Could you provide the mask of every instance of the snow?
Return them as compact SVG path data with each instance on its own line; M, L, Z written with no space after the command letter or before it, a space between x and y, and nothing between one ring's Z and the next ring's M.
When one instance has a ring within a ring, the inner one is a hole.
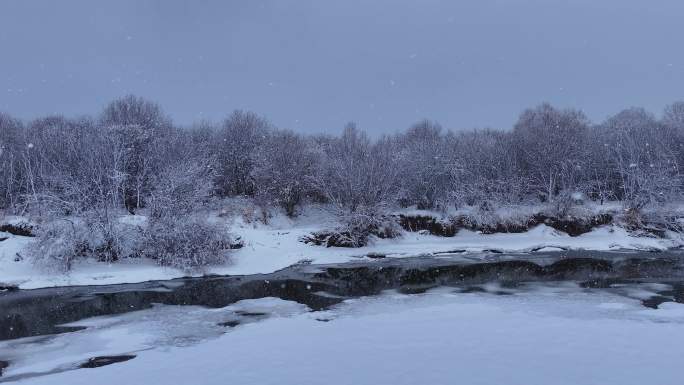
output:
M572 199L578 201L583 200L585 197L583 193L579 192L575 192L571 194Z
M681 350L684 343L684 304L664 303L660 309L644 309L638 301L606 290L582 290L570 282L555 285L542 285L503 296L490 293L456 293L453 289L443 288L418 295L406 295L390 292L380 296L349 300L326 312L308 312L298 304L275 299L245 301L223 309L205 309L194 307L161 306L121 316L98 318L79 322L90 329L40 340L25 339L0 343L0 356L10 351L15 359L5 373L9 377L58 369L58 373L25 378L24 384L149 384L321 384L571 384L681 384ZM235 314L238 309L269 311L268 318L220 331L215 326L216 321ZM133 360L96 369L71 370L84 360L95 355L137 353Z
M244 327L255 320L246 320L236 312L243 311L267 313L269 317L281 317L307 312L306 306L273 298L266 298L257 300L245 300L221 309L207 309L195 306L172 306L158 305L152 309L129 313L114 317L97 317L68 324L65 326L80 326L89 328L82 331L50 337L32 337L4 342L0 342L0 357L11 362L14 367L14 374L42 373L73 367L73 362L83 362L95 356L117 355L123 352L136 353L154 348L163 349L170 347L190 346L220 336L227 329L217 324L229 320L238 319Z
M305 260L312 263L340 263L361 259L370 254L381 254L391 258L397 258L430 254L444 254L454 250L464 250L468 253L480 254L485 250L495 249L504 252L517 253L538 250L546 251L563 249L614 250L632 249L641 250L663 250L679 245L677 240L633 236L624 229L616 226L606 226L574 238L545 225L540 225L525 233L483 234L462 229L455 237L442 237L406 232L399 239L375 239L370 245L360 248L330 248L305 244L299 240L304 236L322 229L334 227L335 221L333 217L321 211L312 210L293 220L281 215L274 216L267 225L238 217L228 219L215 217L213 221L224 221L232 233L241 237L245 244L243 248L231 251L229 263L207 269L206 274L224 274L237 275L263 273L270 273ZM88 261L77 262L72 271L66 274L42 270L34 266L27 258L15 263L16 253L21 253L31 239L0 232L0 237L9 237L0 243L0 283L16 285L25 289L58 286L116 284L168 279L187 276L187 272L177 269L159 266L149 260L128 260L111 264ZM141 224L145 222L145 216L130 216L120 219L126 223Z
M319 229L315 227L294 227L287 230L282 229L270 230L262 227L252 228L241 228L237 231L246 243L245 247L232 255L233 263L229 266L211 269L214 272L224 274L243 274L266 273L286 267L304 259L317 263L333 263L353 260L371 253L383 254L389 257L403 257L446 252L456 249L477 253L489 249L495 249L507 252L526 252L540 248L603 250L638 249L665 249L674 245L672 241L653 238L639 238L631 236L623 229L615 227L602 228L574 238L544 225L540 225L526 233L516 234L509 233L491 234L482 234L465 230L461 231L454 237L442 237L412 233L405 233L400 239L378 239L368 246L354 249L340 248L329 248L307 245L298 241L301 237Z
M30 289L44 287L81 285L96 285L115 284L127 282L141 282L151 280L160 280L176 278L186 275L181 271L160 266L153 261L144 259L134 260L127 260L115 263L104 263L88 260L79 262L71 272L64 273L43 269L36 266L25 256L24 249L34 239L0 232L0 238L9 237L4 241L0 242L0 285L5 284L15 285L24 289ZM18 253L22 258L17 258Z

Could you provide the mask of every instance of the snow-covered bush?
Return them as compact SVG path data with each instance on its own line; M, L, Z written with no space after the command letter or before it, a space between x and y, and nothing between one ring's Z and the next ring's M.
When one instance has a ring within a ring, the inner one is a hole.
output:
M90 247L91 236L84 226L74 224L72 221L65 220L51 222L42 226L38 232L36 242L32 243L28 250L28 255L36 265L63 272L69 271L73 266L74 261L87 255L87 252Z
M224 263L231 245L231 238L224 227L209 223L206 219L174 217L165 217L140 225L131 224L124 221L118 221L110 229L105 229L98 223L89 222L89 219L56 219L41 225L36 232L36 242L32 243L28 251L29 256L33 262L42 267L62 271L68 271L80 260L87 259L104 262L115 262L123 259L146 257L157 261L162 265L171 266L188 270L197 270L208 265Z
M206 266L225 262L231 239L225 228L201 218L199 212L203 211L212 191L212 182L214 178L213 161L211 157L194 154L176 154L172 162L164 167L154 179L154 188L150 194L150 218L144 230L142 246L140 252L142 256L157 260L160 264L190 270L199 270Z
M144 233L144 243L142 247L142 256L157 260L160 264L191 271L200 270L206 266L224 263L227 259L227 254L231 244L231 239L225 228L197 218L165 218L150 224Z
M545 208L545 212L547 215L559 218L562 218L570 215L573 209L578 206L581 202L574 198L578 195L576 195L572 192L566 191L561 191L554 199L553 201L548 203Z
M381 215L374 211L357 210L355 213L341 212L337 214L340 225L332 230L322 230L306 236L301 239L303 242L330 247L362 247L368 245L372 236L379 238L395 238L401 236L401 227L394 217L387 215Z
M511 205L505 205L490 201L483 201L472 210L468 210L461 218L464 226L472 230L481 231L485 233L504 232L518 232L525 231L529 228L534 212L527 207Z
M58 219L52 220L38 227L36 234L36 242L31 245L28 251L30 257L38 265L62 271L69 271L77 260L87 258L103 262L114 262L124 258L138 257L140 253L141 241L141 228L124 223L117 223L109 228L102 227L101 223L93 222L91 217L85 216L85 218L75 219Z
M671 205L652 204L639 209L632 207L625 207L617 218L618 224L632 231L640 233L646 233L659 236L665 236L666 232L670 231L675 233L684 234L684 214L679 207L674 207Z
M339 233L343 234L347 237L349 242L356 247L365 246L368 242L368 238L372 235L381 238L394 238L400 236L400 228L394 219L388 216L379 214L376 210L358 210L353 213L345 213L340 215L340 220L342 224Z

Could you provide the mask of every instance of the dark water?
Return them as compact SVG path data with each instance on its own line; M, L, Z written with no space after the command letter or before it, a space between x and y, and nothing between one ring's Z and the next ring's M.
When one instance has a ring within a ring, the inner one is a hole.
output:
M374 295L391 288L406 293L418 293L439 286L461 287L463 291L474 290L477 284L496 282L510 286L532 281L575 281L586 287L599 288L621 283L667 283L669 288L642 303L653 308L665 301L684 302L684 252L590 252L576 251L521 254L458 255L379 260L327 265L295 265L274 273L245 276L215 276L129 284L100 286L82 286L0 292L0 340L67 332L73 330L59 325L90 317L125 313L149 308L156 304L179 305L197 305L215 308L224 307L241 300L275 297L304 304L313 310L322 310L339 303L347 298Z

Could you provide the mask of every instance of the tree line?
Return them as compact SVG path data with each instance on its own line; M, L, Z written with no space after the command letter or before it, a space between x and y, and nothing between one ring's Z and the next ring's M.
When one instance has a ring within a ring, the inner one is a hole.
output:
M151 218L150 226L167 230L194 222L185 220L217 198L249 195L263 208L281 207L288 216L296 216L303 204L314 202L331 204L346 221L372 221L393 207L445 210L466 205L492 205L518 203L542 203L562 205L578 194L601 203L611 200L623 201L626 208L637 209L681 199L684 161L684 102L672 103L659 118L642 108L629 108L595 125L580 110L555 108L546 103L524 111L511 130L483 130L451 131L430 120L420 121L404 131L372 139L353 123L347 124L339 135L306 135L274 126L266 119L250 111L235 111L219 124L203 123L186 129L176 126L157 104L133 95L110 102L98 117L67 118L55 115L24 122L0 112L0 210L46 218L86 218L104 239L115 239L115 214L127 211L132 214L142 211ZM219 247L222 240L212 240Z

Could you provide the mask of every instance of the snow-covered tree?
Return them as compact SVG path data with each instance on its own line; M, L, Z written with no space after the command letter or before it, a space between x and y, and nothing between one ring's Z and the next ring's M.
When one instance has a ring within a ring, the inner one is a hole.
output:
M314 147L313 142L289 130L274 130L267 135L258 151L254 154L254 165L251 176L255 184L255 192L257 197L265 203L282 207L286 212L288 216L294 216L298 205L303 201L313 188L312 183L315 177L314 172L315 166L319 159L319 154Z
M606 150L610 155L611 167L614 171L619 185L618 197L626 201L632 207L639 208L651 202L662 201L681 188L681 177L678 172L677 157L665 134L666 128L656 120L655 116L640 108L629 108L608 119L602 126L605 131Z
M10 208L19 201L22 183L21 154L25 145L23 138L23 127L20 121L0 112L0 209Z
M171 121L164 113L159 105L155 103L133 95L129 95L115 100L108 104L102 113L100 119L102 126L136 126L155 135L160 135L165 131L169 130L171 126Z
M448 162L454 180L450 195L450 200L457 205L464 204L477 205L491 201L511 203L521 200L527 188L526 175L519 173L513 145L513 135L510 133L492 130L474 130L447 135L447 145L449 149L450 158Z
M420 209L430 209L445 205L447 201L447 196L452 183L452 177L441 126L437 123L425 120L415 124L404 133L396 137L398 156L398 162L395 166L399 169L400 179L400 200L404 206L416 205Z
M160 169L162 161L161 153L172 128L170 121L163 113L160 107L156 104L134 96L130 95L112 102L104 109L100 119L104 131L115 139L117 147L123 151L122 166L121 172L125 177L121 192L126 208L132 213L137 209L145 206L145 197L152 190L151 179Z
M320 165L321 169L318 173L317 186L333 204L342 210L347 212L368 211L375 212L392 199L396 191L397 170L394 166L396 158L391 141L387 139L383 139L374 144L364 132L358 129L354 123L349 123L339 138L335 138L323 144L324 158Z
M216 181L216 186L219 193L224 196L245 195L252 195L254 191L254 183L252 179L252 173L254 165L254 153L264 138L270 126L267 120L251 112L236 110L224 121L219 138L220 138L217 150L219 172Z
M678 165L680 167L684 167L684 101L678 101L666 107L663 116L662 123L666 129L668 138L667 139L670 143L672 150L676 152Z
M529 109L523 112L514 127L514 149L517 161L521 171L529 176L531 192L539 193L545 199L550 200L562 190L571 188L581 173L584 161L583 150L587 139L588 121L582 112L575 110L558 110L547 104L543 104L533 109Z
M163 263L179 266L200 265L222 259L230 236L221 232L201 214L213 199L241 195L253 197L266 208L278 205L291 217L307 201L325 203L334 208L344 226L335 235L348 244L363 244L370 234L382 235L388 223L387 210L399 205L430 209L445 209L450 205L474 205L487 217L496 205L526 201L547 201L563 216L578 194L599 201L622 200L633 213L645 206L680 200L684 191L681 168L684 163L684 101L667 106L661 119L640 108L629 108L597 125L591 125L581 111L557 109L547 104L524 111L512 130L445 131L437 124L426 119L393 136L371 139L352 123L339 135L306 135L272 127L267 120L251 112L235 111L219 126L206 121L189 128L175 127L157 104L128 95L109 104L97 119L49 116L25 123L0 113L0 209L38 216L44 224L37 243L53 262L70 265L73 255L87 255L110 261L127 256L163 253ZM145 214L150 219L143 231L118 219L127 212ZM178 250L183 250L189 257L176 259Z
M212 159L192 154L185 154L179 156L160 170L158 174L153 177L153 188L150 194L150 215L154 220L166 217L179 217L193 215L210 198L213 187L214 172Z

